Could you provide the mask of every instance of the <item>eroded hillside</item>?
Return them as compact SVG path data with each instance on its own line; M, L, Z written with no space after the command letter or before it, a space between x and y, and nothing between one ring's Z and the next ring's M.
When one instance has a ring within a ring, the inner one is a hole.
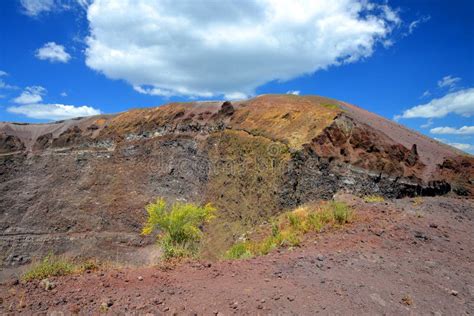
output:
M354 106L328 98L285 95L265 95L247 101L175 103L156 108L132 110L121 114L83 118L47 124L28 124L0 123L0 219L2 264L4 271L20 266L51 251L76 256L89 256L121 261L143 263L154 259L157 254L153 247L148 247L154 239L138 235L144 219L144 205L159 196L172 200L185 200L199 203L211 202L219 209L218 219L209 227L205 250L207 256L217 256L251 224L262 222L270 216L309 201L330 198L338 191L346 191L358 195L376 194L392 198L421 195L473 195L474 161L472 157Z

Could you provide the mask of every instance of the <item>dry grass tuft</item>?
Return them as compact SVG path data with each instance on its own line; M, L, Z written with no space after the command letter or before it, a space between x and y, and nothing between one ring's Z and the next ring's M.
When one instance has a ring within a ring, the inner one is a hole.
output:
M303 240L305 234L312 232L320 232L325 228L340 226L350 222L353 218L353 211L348 205L342 202L331 201L322 205L307 205L301 206L290 212L284 213L271 223L270 231L264 237L257 240L248 240L234 244L223 256L228 259L244 259L267 254L274 249L281 247L285 247L290 248L299 246Z

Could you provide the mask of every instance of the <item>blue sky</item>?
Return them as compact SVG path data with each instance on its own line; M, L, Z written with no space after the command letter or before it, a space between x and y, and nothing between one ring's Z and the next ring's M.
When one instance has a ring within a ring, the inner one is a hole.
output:
M243 98L266 93L289 93L324 95L355 104L469 152L474 152L474 2L433 0L377 1L339 0L331 2L314 0L282 1L277 5L273 0L237 0L199 2L159 0L114 1L106 0L8 0L0 2L0 121L43 122L75 116L99 113L115 113L132 108L155 106L179 100Z

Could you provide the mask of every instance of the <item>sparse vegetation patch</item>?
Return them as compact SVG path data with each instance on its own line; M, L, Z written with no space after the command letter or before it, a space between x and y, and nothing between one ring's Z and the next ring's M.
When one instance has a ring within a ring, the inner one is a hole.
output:
M69 275L75 273L82 273L86 271L94 271L98 270L103 266L98 261L92 259L81 262L74 261L62 256L56 256L52 254L49 254L38 262L32 264L30 268L22 275L21 279L24 281L41 280L49 277Z
M368 195L363 198L365 202L370 203L384 202L384 197L379 195Z
M350 222L353 217L353 211L348 205L342 202L331 201L322 205L308 205L302 206L290 212L285 213L275 219L267 229L267 233L263 235L264 237L237 242L223 255L227 259L244 259L267 254L274 249L281 247L295 247L299 246L303 239L305 234L311 232L320 232L325 228L343 225Z
M22 275L22 280L24 281L39 280L54 276L61 276L71 274L76 271L77 267L72 263L68 260L64 258L54 256L50 254L40 261L35 264L33 264L31 268Z

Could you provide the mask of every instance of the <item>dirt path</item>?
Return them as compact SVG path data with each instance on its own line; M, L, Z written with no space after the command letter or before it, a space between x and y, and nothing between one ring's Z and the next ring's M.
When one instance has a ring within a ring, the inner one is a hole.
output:
M474 232L473 221L474 201L445 198L425 198L421 204L409 199L370 204L357 200L358 221L354 224L337 231L328 232L309 238L301 248L285 250L251 260L212 262L194 262L183 264L170 271L163 271L155 267L102 271L60 278L50 279L56 286L53 290L45 290L35 283L0 286L0 313L49 313L60 311L69 314L98 314L106 311L111 314L166 314L191 315L270 314L284 315L347 314L462 315L474 313Z

